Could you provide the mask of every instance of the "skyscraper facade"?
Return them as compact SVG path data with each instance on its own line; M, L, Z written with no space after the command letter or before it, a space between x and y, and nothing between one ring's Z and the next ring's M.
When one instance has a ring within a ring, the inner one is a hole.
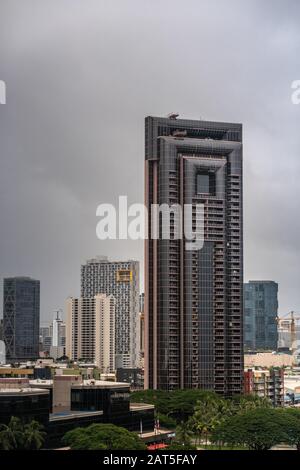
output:
M114 296L116 304L115 346L116 350L116 368L134 368L139 366L140 360L140 335L139 312L139 261L109 261L103 257L98 257L94 259L88 260L86 264L81 266L81 296L85 298L89 298L101 293Z
M52 334L51 330L50 325L46 326L41 326L40 329L40 348L42 352L48 355L50 354L50 350L52 345Z
M145 355L145 388L163 389L192 388L209 389L226 396L241 393L243 388L243 237L242 166L242 126L238 124L177 119L175 114L169 118L147 117L145 124L145 198L148 211L148 239L145 243ZM161 227L158 239L152 237L153 220L151 207L163 204L169 206L180 205L185 220L186 207L192 207L192 227L197 226L197 205L203 207L202 230L204 243L201 249L187 247L185 232L179 240L174 235L176 217L170 217L170 238L163 237Z
M66 325L60 317L60 313L61 312L57 311L55 316L50 327L50 330L52 338L50 352L50 356L55 359L57 359L65 355L66 337Z
M144 306L144 293L141 293L140 296L139 308L140 314L140 348L141 360L140 364L143 369L144 369L145 346L145 325Z
M66 353L69 358L76 361L80 360L85 360L93 362L100 368L103 373L113 372L115 369L115 300L113 296L108 296L104 294L99 294L91 298L70 298L67 300L66 341Z
M3 334L6 347L6 358L11 361L30 360L39 358L39 336L40 314L40 281L26 277L4 278L3 303Z
M245 348L249 350L276 350L278 346L278 327L277 323L278 311L278 283L271 281L251 281L244 285L244 340Z

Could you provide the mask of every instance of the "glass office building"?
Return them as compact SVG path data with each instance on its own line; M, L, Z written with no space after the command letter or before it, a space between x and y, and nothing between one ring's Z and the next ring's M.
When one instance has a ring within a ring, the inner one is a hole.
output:
M148 228L149 238L145 243L145 388L172 390L180 388L196 388L213 390L225 396L242 393L243 379L243 251L242 154L242 125L238 124L177 119L175 114L168 118L146 117L145 126L145 199L148 210ZM185 234L179 239L175 235L177 221L176 214L170 216L170 238L165 238L161 226L158 240L151 236L153 221L151 210L154 205L180 205L182 212L182 220L185 220L187 204L192 208L192 229L197 231L197 222L201 220L204 243L202 248L187 249ZM202 206L202 213L199 217L197 206Z
M25 423L28 423L34 420L39 422L47 427L49 420L50 403L49 392L48 390L31 389L30 387L23 389L0 388L0 424L8 424L12 416L18 418Z
M244 339L245 349L250 350L277 350L278 342L277 317L278 317L278 283L271 281L251 281L244 285Z
M33 360L39 358L39 339L40 317L40 281L26 277L4 278L3 303L3 335L6 348L6 359L9 361Z

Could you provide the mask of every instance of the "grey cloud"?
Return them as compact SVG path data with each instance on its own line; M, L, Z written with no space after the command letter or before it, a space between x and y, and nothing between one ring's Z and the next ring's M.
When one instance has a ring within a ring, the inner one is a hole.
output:
M0 141L1 145L0 200L1 229L0 246L0 277L27 273L42 280L42 313L44 319L50 318L54 308L62 306L67 295L79 293L79 266L85 258L101 253L120 258L127 257L143 259L143 243L118 241L100 242L95 235L97 205L102 202L116 202L119 194L127 194L131 202L143 201L143 118L147 114L164 115L171 111L179 111L182 116L243 122L245 143L245 278L270 278L280 282L280 307L282 312L300 309L299 277L300 273L299 230L299 164L300 142L299 130L300 106L291 105L291 81L300 78L300 5L298 0L212 0L188 0L183 3L178 0L42 0L2 0L0 7L0 78L7 82L7 104L0 107Z

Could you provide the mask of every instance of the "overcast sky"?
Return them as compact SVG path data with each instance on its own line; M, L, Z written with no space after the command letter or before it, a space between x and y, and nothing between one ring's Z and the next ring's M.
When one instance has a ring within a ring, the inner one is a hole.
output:
M66 0L0 0L0 78L7 84L7 105L0 105L0 281L4 276L29 275L41 280L41 321L51 319L55 308L64 306L66 296L79 295L80 265L87 258L102 254L118 259L143 259L143 242L123 241L100 242L96 237L96 206L102 202L116 203L119 195L128 195L129 202L143 202L144 120L145 115L164 115L177 110L182 117L242 122L244 126L245 240L245 279L271 279L280 283L280 312L300 311L300 131L300 107L291 103L291 83L300 78L300 0Z

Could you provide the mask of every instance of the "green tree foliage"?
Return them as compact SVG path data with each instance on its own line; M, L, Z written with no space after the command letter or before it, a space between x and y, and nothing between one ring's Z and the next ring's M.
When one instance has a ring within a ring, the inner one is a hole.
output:
M177 423L175 419L170 416L159 413L157 413L157 418L159 421L161 427L169 429L175 429L177 425Z
M46 435L47 434L43 431L44 427L41 424L36 421L31 421L30 423L25 425L24 428L24 433L23 437L24 441L24 445L25 449L33 450L37 450L41 448L44 442Z
M288 418L287 423L289 423L291 418L294 420L294 424L290 428L287 424L287 433L289 437L289 443L290 445L294 445L296 446L298 451L300 451L300 409L298 408L288 408L282 411L286 416Z
M177 426L176 429L176 440L177 440L183 445L190 445L192 437L193 437L193 432L189 424L189 422L182 422L181 425Z
M183 422L178 426L176 428L176 437L172 442L170 446L168 446L168 450L185 450L183 451L192 450L196 450L196 448L192 443L192 439L194 435L193 430L192 430L188 421L184 422Z
M19 418L12 417L8 425L2 424L0 426L0 450L22 450L27 449L36 450L41 448L44 442L46 434L43 430L43 426L37 422L33 421L27 424L22 423Z
M260 397L253 394L249 394L251 395L240 395L234 396L231 400L231 404L235 413L237 413L259 408L271 408L273 407L271 402L268 398L264 397Z
M245 445L251 450L268 450L274 446L281 443L291 443L292 435L298 432L299 427L295 418L291 416L289 417L284 410L278 409L263 408L259 407L248 411L241 412L228 418L213 430L211 438L213 442L220 443L225 443L228 445Z
M19 419L15 417L11 417L10 421L8 425L2 424L0 426L0 450L13 450L21 448L22 444L23 432L23 427Z
M94 424L86 428L77 428L69 432L64 436L63 441L66 445L70 446L72 450L141 450L146 449L146 447L137 434L130 432L124 428L109 424Z
M144 390L131 393L131 402L140 402L154 404L157 412L164 415L171 417L179 424L183 421L187 421L194 412L194 408L197 402L199 401L208 399L208 397L217 399L218 395L213 392L198 390L178 390L167 392L169 391L153 390Z
M223 399L219 397L209 397L209 396L205 399L197 402L193 416L189 420L190 426L199 440L204 439L204 437L207 442L209 436L216 427L224 421L227 417L232 415L234 410L230 401Z
M134 402L154 403L161 426L173 428L177 422L176 438L169 449L182 448L182 445L191 445L189 440L182 433L182 425L189 432L193 434L193 440L199 443L213 439L235 447L247 447L253 449L267 449L279 442L295 445L300 451L300 435L299 431L300 411L294 409L288 410L274 409L270 400L252 395L246 395L236 396L230 399L225 399L215 393L198 390L179 390L173 391L147 390L133 393L131 399Z

